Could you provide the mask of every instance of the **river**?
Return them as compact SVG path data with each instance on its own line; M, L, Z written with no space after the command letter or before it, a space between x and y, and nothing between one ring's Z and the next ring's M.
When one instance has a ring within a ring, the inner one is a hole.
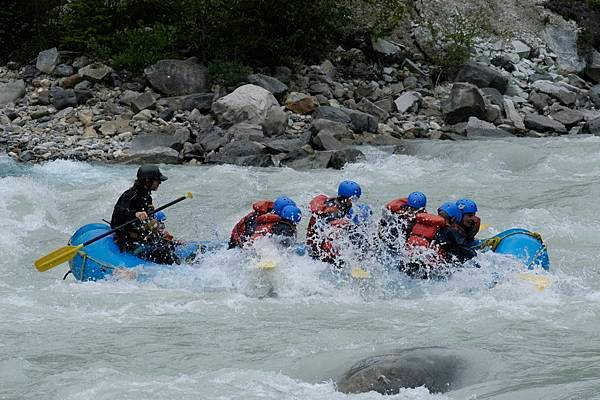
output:
M514 271L518 263L492 253L478 256L482 268L460 270L448 281L413 281L397 276L377 276L368 281L324 279L325 265L300 256L271 254L280 265L269 278L279 296L265 299L260 293L263 278L253 269L255 261L236 252L219 251L177 271L162 273L147 281L76 282L71 276L64 280L67 264L41 274L32 266L35 259L65 244L71 233L83 224L109 219L115 199L131 184L137 166L99 165L59 160L41 165L20 165L5 157L0 158L0 399L381 399L375 392L349 396L335 391L334 379L360 358L397 350L439 346L461 352L471 365L462 386L445 394L431 394L425 388L405 389L391 399L600 399L600 289L597 251L600 238L600 218L595 207L600 196L600 137L578 137L457 142L413 141L411 155L394 155L367 147L367 160L339 171L241 168L234 166L163 166L168 179L153 197L161 205L191 190L195 196L167 210L169 228L176 236L189 239L226 240L233 224L247 212L253 200L288 194L303 206L302 233L306 227L309 200L318 193L332 194L341 179L354 179L362 185L365 202L373 205L377 216L384 202L417 189L426 193L432 210L444 201L464 196L476 199L489 236L510 227L522 227L541 233L550 251L552 285L541 292L507 272L496 286L488 289L491 272Z

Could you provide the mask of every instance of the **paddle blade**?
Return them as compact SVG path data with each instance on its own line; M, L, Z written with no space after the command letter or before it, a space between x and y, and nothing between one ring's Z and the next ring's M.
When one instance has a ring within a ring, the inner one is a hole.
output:
M363 270L363 269L358 267L354 267L353 269L352 267L351 274L352 278L359 279L366 279L370 277L370 275L368 271Z
M72 259L83 246L82 244L77 246L65 246L54 251L49 254L38 259L34 263L35 266L40 273L46 271Z
M263 261L258 264L258 268L264 270L271 270L275 268L276 268L277 264L275 261L271 260L265 260L267 261Z
M519 273L518 275L519 279L524 281L531 282L538 291L544 291L548 287L549 287L551 283L551 279L549 277L541 275L536 275L525 273Z

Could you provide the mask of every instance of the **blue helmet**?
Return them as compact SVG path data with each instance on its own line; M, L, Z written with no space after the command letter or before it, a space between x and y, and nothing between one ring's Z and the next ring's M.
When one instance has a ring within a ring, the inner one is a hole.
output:
M464 214L473 213L473 214L477 212L478 210L476 203L472 200L470 199L465 198L458 200L456 203L459 208L462 212Z
M154 214L154 218L158 221L161 222L166 220L166 215L163 211L159 211Z
M357 198L361 197L362 192L361 188L357 182L347 180L343 181L339 184L338 191L338 196L344 198L357 197Z
M274 213L280 216L282 211L286 206L291 205L296 206L295 202L289 198L285 196L280 196L274 201L273 210Z
M457 222L462 220L462 213L460 209L458 207L455 202L453 202L449 201L441 205L438 209L438 214L442 212L446 214L452 219Z
M425 208L427 203L427 199L425 195L421 192L416 191L409 194L407 201L408 206L418 209Z
M288 205L283 208L283 209L280 214L281 218L295 223L297 224L301 221L302 215L301 211L297 206L293 205Z
M350 209L347 215L352 222L357 225L361 223L365 222L370 218L373 213L371 207L366 204L359 204L350 208Z

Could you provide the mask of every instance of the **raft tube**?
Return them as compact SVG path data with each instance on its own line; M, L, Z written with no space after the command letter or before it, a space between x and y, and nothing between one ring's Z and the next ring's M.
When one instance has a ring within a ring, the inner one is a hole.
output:
M82 281L93 281L105 279L111 276L115 269L120 268L133 268L142 266L152 268L170 268L174 266L168 265L158 264L144 260L130 253L122 253L115 243L112 234L81 249L76 256L69 261L70 269L76 279ZM69 242L70 245L77 245L99 236L111 229L109 225L100 223L88 224L78 229L72 236ZM191 258L198 252L200 245L197 243L191 242L177 248L176 252L181 259Z
M525 229L518 228L514 228L502 232L489 239L482 240L477 242L474 247L483 250L489 249L497 253L502 254L512 255L524 264L529 269L533 269L536 267L540 267L547 271L550 267L550 264L547 249L540 235Z

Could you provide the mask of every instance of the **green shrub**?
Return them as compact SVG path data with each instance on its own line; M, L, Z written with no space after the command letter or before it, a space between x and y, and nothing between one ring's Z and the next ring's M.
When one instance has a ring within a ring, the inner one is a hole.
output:
M147 66L152 64L161 59L178 57L175 47L177 35L177 30L174 26L169 26L158 24L150 28L126 29L115 34L115 42L111 49L104 48L103 51L109 55L113 60L114 64L117 68L125 68L134 71L141 71Z

